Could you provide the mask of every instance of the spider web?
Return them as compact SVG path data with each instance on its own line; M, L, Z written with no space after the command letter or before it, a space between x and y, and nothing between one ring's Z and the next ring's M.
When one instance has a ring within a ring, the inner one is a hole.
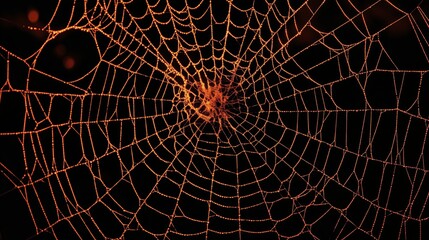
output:
M10 3L1 10L0 75L1 204L2 212L14 205L14 215L2 214L1 231L5 237L72 239L109 238L178 239L191 236L197 239L241 238L277 239L292 238L368 239L375 238L403 239L427 237L429 211L427 207L429 187L428 165L429 77L429 22L427 1L303 1L101 1L44 1L43 5ZM214 110L206 111L217 116L209 119L198 110L215 93L225 102L222 108L213 103ZM13 225L31 230L13 231Z

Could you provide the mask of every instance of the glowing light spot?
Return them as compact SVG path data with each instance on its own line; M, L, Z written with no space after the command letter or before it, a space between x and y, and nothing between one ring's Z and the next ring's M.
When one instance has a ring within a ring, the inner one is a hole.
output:
M32 23L37 23L39 19L39 11L34 9L30 9L32 10L29 10L27 16L28 20Z
M69 57L65 57L63 61L63 65L66 69L70 70L70 69L74 68L75 64L75 59L73 57L67 56Z

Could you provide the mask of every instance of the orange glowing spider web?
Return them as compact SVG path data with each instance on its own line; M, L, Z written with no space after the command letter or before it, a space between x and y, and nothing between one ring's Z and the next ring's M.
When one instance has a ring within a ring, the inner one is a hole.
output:
M269 239L300 238L310 239L427 238L429 179L428 175L429 85L429 1L354 1L236 1L111 1L45 2L42 8L28 3L30 10L9 3L1 10L0 67L0 136L1 146L0 203L2 211L16 205L14 215L1 215L1 233L6 237L73 239L178 239L191 236L197 239ZM15 223L29 231L15 231L11 228Z

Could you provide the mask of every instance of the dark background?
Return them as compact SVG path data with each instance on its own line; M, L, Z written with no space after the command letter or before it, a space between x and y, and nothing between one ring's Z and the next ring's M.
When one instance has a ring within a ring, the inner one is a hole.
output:
M310 238L310 232L322 238L344 237L343 232L353 232L353 237L363 239L369 236L363 231L351 231L356 227L349 223L365 218L373 221L362 223L364 229L373 224L373 235L384 238L403 238L425 230L428 222L408 221L406 230L398 231L404 220L388 211L381 213L371 210L363 217L364 211L370 209L368 202L357 199L341 185L351 173L362 174L366 192L357 194L386 206L386 209L412 216L427 212L424 201L429 182L420 154L427 155L427 144L422 144L426 136L429 108L427 103L429 87L427 73L428 65L426 53L427 43L417 41L408 18L380 31L402 15L390 5L379 3L364 15L366 24L356 20L356 26L344 26L326 38L325 44L342 52L347 44L353 44L365 38L355 30L367 27L375 42L380 41L391 60L384 53L365 56L362 44L350 49L350 67L342 66L346 72L351 69L358 72L364 61L370 70L376 68L393 70L360 77L366 85L366 100L354 80L331 85L333 99L343 109L365 110L368 103L375 109L389 109L396 106L395 86L403 85L398 107L412 114L420 115L421 119L388 112L381 117L382 111L373 111L374 119L381 119L376 132L359 128L371 125L362 113L336 114L324 123L324 143L336 139L335 145L363 155L358 157L341 150L315 144L300 136L276 135L274 127L269 134L309 161L303 164L297 156L289 156L287 165L278 164L277 174L286 179L292 169L299 176L311 175L313 179L321 179L320 172L340 178L324 185L313 183L316 192L323 188L325 203L343 210L327 211L323 206L317 209L309 208L306 220L322 216L319 224L314 224L310 231L304 227L299 217L287 219L277 226L276 231L288 236L301 232L303 238ZM50 31L63 29L67 24L83 26L79 19L83 12L82 4L62 1L49 28L45 28L57 5L56 1L7 1L0 9L0 86L5 86L9 72L10 85L2 88L0 103L0 133L22 133L25 119L24 95L30 102L41 101L41 106L49 106L50 99L38 94L25 95L21 91L28 90L52 93L82 94L84 90L97 93L104 92L102 83L114 74L101 64L100 73L94 75L97 80L89 89L90 77L76 84L77 89L66 84L84 75L100 62L93 36L97 36L99 47L107 54L102 57L114 63L115 51L108 51L109 39L94 33L73 30L60 34L43 48L34 67L52 77L47 77L29 70L35 57L34 53L45 43ZM27 196L22 197L7 178L12 176L8 170L21 179L11 179L16 183L29 181L23 162L34 163L33 143L41 142L47 159L37 161L50 161L55 153L49 153L52 138L60 144L59 136L46 131L38 135L40 139L27 140L25 146L20 146L20 134L0 135L1 156L0 193L0 239L48 239L54 236L49 230L37 236L26 204L31 203L34 216L42 228L47 226L44 215L55 216L55 206L66 209L67 203L52 203L52 193L61 199L60 187L56 182L65 182L68 177L81 205L88 206L95 200L91 174L85 166L73 168L66 174L46 179L44 172L34 172L33 178L43 180L28 188ZM296 99L280 101L290 112L281 116L284 125L301 133L313 133L318 127L316 121L320 116L313 115L303 107L304 102L309 109L316 109L315 93L301 94L305 100L296 104ZM315 31L303 30L301 35L287 47L290 54L305 50L294 59L301 67L308 68L327 58L326 47L318 46L305 49L321 37ZM302 206L310 205L311 196L305 196L302 191L308 187L293 176L289 181L266 180L264 188L278 188L282 201L273 211L287 211L291 206L286 197L304 195L299 201ZM330 32L343 21L337 5L332 1L326 3L311 22L319 31ZM117 236L124 231L101 205L96 205L91 213L104 233L109 236ZM106 149L106 138L95 128L89 128L80 138L94 137L90 143L72 137L66 146L95 146L94 158ZM120 159L115 156L105 156L103 161L97 161L91 168L100 169L106 184L117 182ZM95 232L95 225L87 225L91 230L87 231L82 222L91 220L70 219L71 224L64 220L54 227L58 238L76 237L70 225L82 230L82 238L90 238L89 232ZM66 123L70 112L78 112L72 107L81 105L90 108L90 103L85 100L72 106L69 102L55 99L53 103L51 120L56 123ZM323 84L339 78L341 68L333 60L309 72L310 77ZM133 178L140 179L141 199L155 182L154 175L145 168L134 170ZM152 231L164 231L164 219L149 209L142 209L137 216L149 216L153 223L140 223ZM134 210L140 204L126 184L114 193L117 201L127 202L127 207ZM390 1L403 12L417 15L416 8L428 9L428 1ZM52 124L46 121L38 123L32 120L43 119L43 111L34 109L35 115L26 121L25 130L44 129ZM203 215L209 210L185 196L179 201L183 208ZM162 171L165 167L156 160L170 158L168 151L159 150L161 156L149 155L145 158L149 165ZM266 96L245 92L249 97L247 111L258 114L257 103ZM66 149L66 155L60 153L70 165L77 164L84 151ZM304 77L297 77L290 80L294 88L304 91L315 86ZM415 168L412 191L405 183L408 178L405 164ZM159 207L175 205L162 197L153 197L151 205ZM119 109L119 115L126 115L128 109L109 105L100 100L107 112ZM286 69L297 75L301 71L295 62L284 63ZM269 69L262 70L270 73L263 82L270 83L282 81ZM415 16L422 35L429 34L427 23ZM415 213L408 209L409 203L405 193L416 196ZM160 84L151 86L145 97L155 96L158 88L169 89ZM390 165L367 160L365 154L370 157L399 163ZM130 152L120 152L121 159L128 165L131 157ZM82 117L91 120L104 118L87 111ZM251 218L263 214L263 210L256 208L245 217ZM223 169L234 169L235 165L226 161L236 159L225 157ZM120 86L118 81L113 83L111 93L119 95ZM30 21L28 13L37 11L40 17L34 22ZM150 236L137 232L129 232L125 237L146 237ZM372 144L368 143L368 136L360 137L361 131L365 136L372 133L377 136ZM213 220L213 229L226 226L225 222ZM266 230L263 224L245 227L259 231ZM419 109L412 104L420 88ZM37 209L37 198L42 201L46 214ZM161 109L155 105L140 115L153 115L153 109ZM127 78L127 72L117 71L116 79ZM200 226L189 227L189 222L183 222L183 229L197 230ZM233 190L219 187L216 191L226 195ZM414 73L391 73L396 69L417 71ZM281 91L291 91L289 84L280 84ZM224 181L232 184L237 180L218 175ZM216 8L220 16L226 5L218 4ZM145 9L147 4L135 4L132 9L140 9ZM304 13L296 19L305 22L309 15ZM111 140L119 138L118 131L112 130ZM285 155L288 150L278 147L278 155ZM326 101L326 109L334 109L333 102ZM375 149L366 151L357 148L370 145ZM197 145L203 152L212 146ZM392 143L394 133L398 134L398 143ZM267 234L260 237L277 238L276 234ZM125 123L122 132L134 127ZM131 139L137 136L124 134L123 139ZM175 192L167 183L165 192ZM356 2L358 8L365 9L365 4ZM147 57L146 62L157 62L153 57ZM300 5L299 1L291 1L292 7ZM403 146L407 150L401 152L394 148ZM404 154L395 159L388 154ZM335 122L348 122L348 128ZM145 130L147 134L155 132L156 128ZM191 145L183 145L184 149L196 148ZM233 153L231 149L225 148L223 153ZM70 124L78 122L72 115ZM57 165L61 167L61 159L56 158ZM64 149L58 145L53 152ZM181 159L191 158L184 153ZM165 146L173 146L173 142L167 142ZM88 6L94 6L95 2L89 1ZM177 172L184 171L177 165ZM343 10L351 10L344 4ZM55 81L56 76L64 82ZM236 228L233 221L229 227ZM158 50L166 55L165 49ZM338 39L344 44L338 46ZM147 105L156 103L140 102ZM127 69L133 70L134 64ZM239 237L233 234L230 238Z

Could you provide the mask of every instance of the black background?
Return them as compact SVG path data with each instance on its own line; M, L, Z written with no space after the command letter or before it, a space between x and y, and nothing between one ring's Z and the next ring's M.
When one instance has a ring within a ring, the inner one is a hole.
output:
M72 26L83 12L82 4L77 3L73 17L69 14L73 2L62 2L50 29L44 28L55 10L56 1L9 1L0 7L0 44L4 49L0 50L0 87L6 82L6 59L10 59L9 69L11 84L15 89L26 90L28 67L13 56L8 56L8 51L31 63L33 53L42 46L49 35L48 31L63 29L70 18ZM35 230L24 199L5 176L11 176L4 171L9 170L17 176L22 176L25 183L24 154L16 136L0 135L1 160L5 167L1 167L0 182L0 239L52 239L52 234L48 232L35 236ZM43 48L36 65L37 69L68 82L85 74L99 62L99 56L90 33L72 30L60 35ZM411 143L422 144L429 114L428 100L428 76L426 72L420 81L420 73L395 74L398 82L403 82L405 86L401 98L404 108L411 104L406 101L416 95L415 91L421 82L420 108L422 120L414 119L408 126L408 118L398 120L393 113L382 120L378 129L380 136L393 134L396 128L401 131L410 126L407 140ZM427 71L428 63L417 41L411 37L414 33L406 19L373 36L380 41L400 70L416 70ZM23 94L12 91L2 93L0 103L0 132L21 132L25 113ZM367 100L375 109L386 109L396 105L391 72L378 72L371 76L366 90ZM389 209L404 209L409 201L400 201L405 191L400 181L407 178L406 171L389 169L393 166L383 167L361 159L357 159L369 164L366 171L368 175L373 175L373 184L367 183L368 196L377 192L381 176L397 179L393 186L391 198L397 199ZM339 151L323 155L327 149L320 149L316 146L307 146L307 140L298 138L292 147L295 152L306 153L305 159L326 158L328 167L323 169L329 175L336 171L346 176L357 169L338 162L354 156L343 156L343 152ZM362 95L352 83L346 81L332 86L335 99L344 109L365 109ZM312 21L313 25L321 31L330 32L337 23L342 21L334 1L328 1ZM65 85L36 74L30 76L30 89L44 92L59 93L82 93L79 89L69 88ZM376 32L391 22L395 12L385 4L370 10L366 19L369 32ZM70 178L74 178L78 194L82 204L91 203L93 187L87 180L92 178L89 172L78 167L69 173ZM317 224L311 232L322 238L333 238L341 236L336 221L346 221L335 212L324 215L324 224ZM333 206L344 207L351 202L352 196L334 182L333 184L327 184L324 189L327 199ZM108 234L115 236L123 231L102 211L94 208L93 218L99 218L97 223ZM313 48L306 51L295 59L303 65L313 66L315 62L325 59L324 49ZM327 64L308 73L318 79L338 79L338 65ZM309 31L304 33L288 47L290 52L299 52L320 37ZM391 151L392 143L379 138L375 141L373 153L375 159L385 159ZM423 10L428 8L428 1L390 1L397 7L405 12L413 12L419 5ZM368 209L367 203L357 201L348 206L346 215L353 221L363 218L362 211ZM396 238L404 238L395 231L403 220L392 215L384 227L381 237L389 237L390 232ZM345 27L334 33L336 37L345 43L354 43L363 38ZM53 121L62 122L72 109L65 104L58 103L52 107L56 117ZM292 235L295 229L300 229L302 224L299 218L282 222L285 235ZM64 221L55 226L58 237L66 239L73 234L68 225ZM357 68L362 61L360 52L363 48L357 47L350 52L355 58L351 57L351 68ZM418 174L414 183L415 188L422 182L421 193L429 192L428 178ZM344 126L327 122L326 132L336 132L338 140L344 132ZM403 159L419 159L418 153L427 153L427 149L408 147L417 151L409 150ZM206 208L190 204L191 200L184 197L181 203L184 208L197 209L203 213L207 212ZM348 145L339 141L336 145L349 147L351 152L357 152L360 145L369 144L350 141ZM27 13L33 9L38 10L40 17L37 23L28 22ZM114 182L117 164L102 166L103 171L110 174ZM359 126L361 114L351 114L348 119L350 126ZM311 83L295 79L295 86L303 90L311 88ZM301 193L302 183L292 181L293 187L287 188L292 192ZM410 221L408 234L421 231L416 222ZM52 137L48 134L39 134L47 149ZM39 198L43 200L43 194L50 195L49 188L38 187ZM391 62L383 58L380 62L380 68L392 68ZM32 145L23 147L27 150L27 161L32 162ZM70 151L67 159L74 159L80 157L82 153ZM300 173L311 172L305 165L301 165L295 170ZM348 129L348 134L359 136L362 129ZM376 220L384 217L371 212L366 218ZM103 136L99 135L94 141L103 149ZM305 126L311 117L307 119L304 112L299 125ZM126 199L132 195L123 187L125 193L116 195ZM367 63L373 66L379 55L373 58L368 56ZM363 231L356 231L354 238L367 237ZM130 232L129 237L148 237L143 234ZM29 195L27 201L37 205L36 197ZM292 128L297 128L291 120L285 120L285 124ZM255 105L260 97L249 100L248 105ZM78 229L85 227L77 221L71 220ZM69 146L80 145L79 140L72 140ZM34 124L29 121L25 129L30 131ZM142 177L142 181L153 183L153 179ZM296 120L298 113L292 113L289 119ZM345 115L338 114L339 121L345 121ZM427 26L420 22L422 28L429 34ZM66 65L69 60L75 62L72 67ZM255 231L260 231L264 227L254 226ZM297 129L301 132L313 131L310 129ZM33 210L37 217L44 213ZM276 235L266 235L265 238L276 238ZM134 8L144 7L145 4L137 4ZM409 166L417 166L416 162L409 162ZM157 230L158 224L148 227ZM159 206L166 204L159 198ZM150 212L142 212L146 217L150 216ZM286 137L280 140L287 142L291 140ZM123 153L122 158L126 159L129 155ZM388 185L383 187L383 191L389 190ZM280 209L286 208L289 203L285 203ZM224 223L214 223L217 228ZM314 167L321 163L314 160ZM289 69L300 71L291 65ZM313 215L319 216L319 208ZM314 97L313 93L302 96ZM154 156L147 160L157 161ZM415 108L408 111L416 114ZM100 43L107 41L100 37ZM416 200L416 205L424 204ZM256 209L252 214L260 214ZM307 233L303 238L311 238ZM153 214L152 219L156 219L157 215ZM355 227L345 224L346 228ZM331 47L336 45L333 39ZM291 158L290 162L299 161ZM220 11L225 6L219 6ZM419 165L418 170L424 169ZM231 235L230 239L238 236ZM89 6L95 4L90 1ZM420 196L420 201L425 197ZM311 173L316 175L317 171Z

